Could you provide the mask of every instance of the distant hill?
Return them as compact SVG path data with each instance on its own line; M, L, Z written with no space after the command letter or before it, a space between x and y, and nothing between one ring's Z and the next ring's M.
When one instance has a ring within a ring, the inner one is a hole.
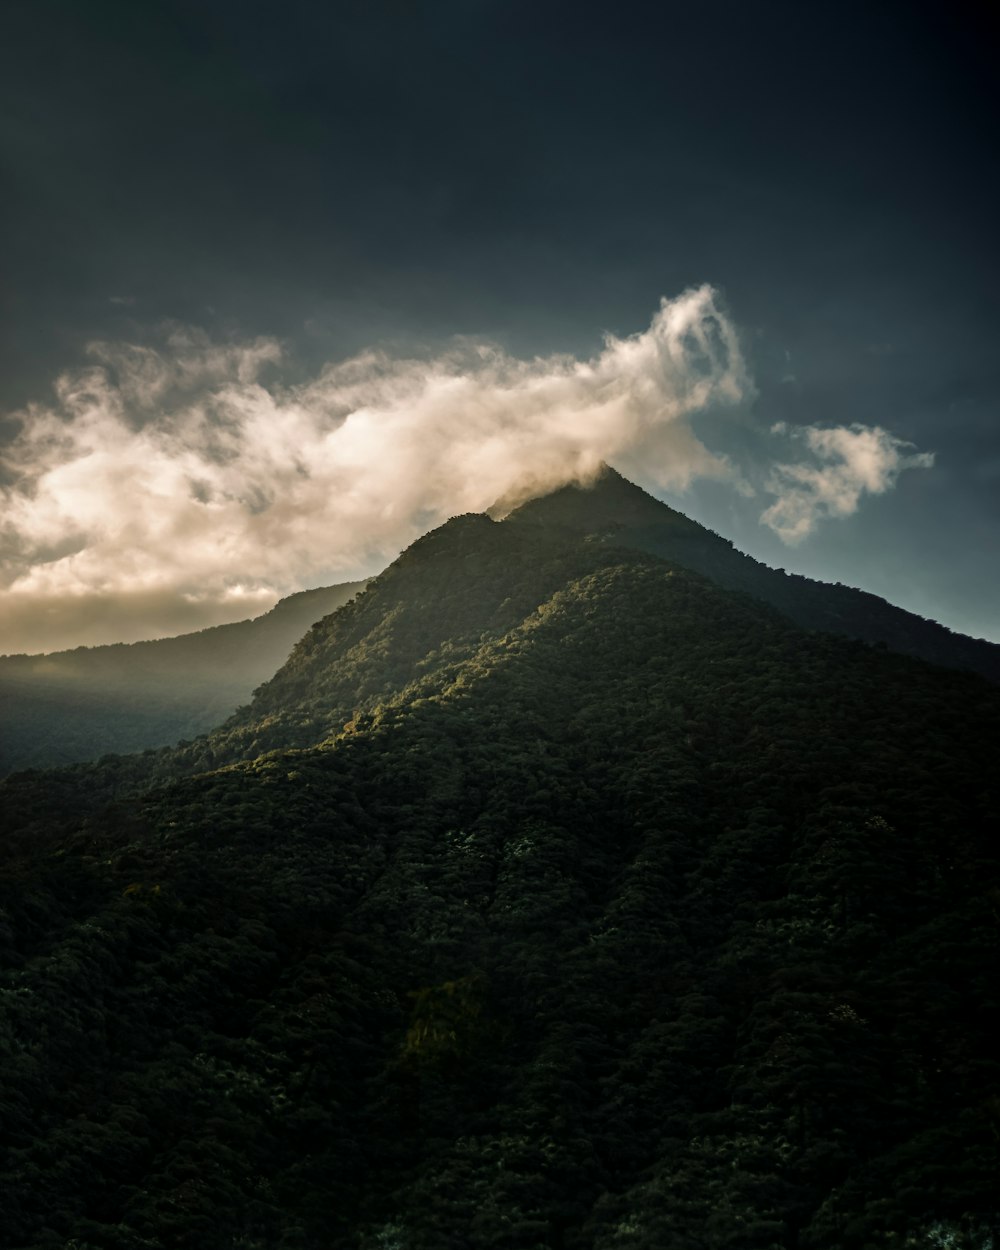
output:
M160 640L77 649L44 655L0 656L0 776L19 768L44 767L98 758L108 752L128 753L166 745L201 734L220 723L284 662L294 644L313 622L339 608L365 587L364 581L294 593L257 618Z
M610 480L593 492L558 496L559 521L539 522L539 506L498 523L480 515L458 516L416 542L358 596L308 629L282 667L220 728L183 748L6 778L0 792L0 1244L20 1250L993 1250L1000 1230L997 1177L1000 1107L998 953L1000 688L982 678L797 624L774 607L661 556L614 540L647 523L699 537L692 523L648 501Z

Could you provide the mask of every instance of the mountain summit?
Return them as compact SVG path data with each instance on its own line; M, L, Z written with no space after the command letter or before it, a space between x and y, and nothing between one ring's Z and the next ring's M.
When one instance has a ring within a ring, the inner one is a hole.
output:
M597 533L604 529L619 530L624 528L633 529L657 525L673 524L682 532L710 533L695 522L656 499L607 465L603 465L593 481L585 484L571 483L529 499L507 512L504 519L550 527L563 527L584 533Z

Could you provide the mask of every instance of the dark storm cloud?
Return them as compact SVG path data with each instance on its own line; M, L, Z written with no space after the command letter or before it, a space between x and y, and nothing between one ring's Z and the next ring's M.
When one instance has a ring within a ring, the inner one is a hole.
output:
M975 224L988 220L983 194L990 177L975 126L915 8L865 14L838 6L586 6L494 4L46 4L20 7L23 48L9 40L7 137L13 165L20 259L14 258L14 298L63 341L114 312L110 297L133 297L137 314L262 319L273 333L299 329L307 316L336 333L352 315L359 344L376 331L408 331L420 317L432 332L507 330L567 342L597 324L624 331L665 291L720 279L745 319L777 324L797 345L811 330L802 308L819 312L817 336L848 333L848 347L883 341L921 279L962 291L956 270L975 252ZM908 336L955 325L945 289L939 326L931 309L909 318ZM941 217L962 219L965 230L941 230Z

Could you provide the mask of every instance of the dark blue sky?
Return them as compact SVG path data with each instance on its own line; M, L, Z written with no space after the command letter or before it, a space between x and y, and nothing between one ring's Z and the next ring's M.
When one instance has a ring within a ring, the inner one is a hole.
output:
M1 20L3 285L0 413L50 396L54 376L79 364L90 339L144 341L165 318L202 328L215 338L280 336L303 374L372 344L433 351L454 334L493 339L517 355L596 352L603 334L642 331L661 297L707 281L719 289L742 335L758 396L742 417L695 426L709 447L763 465L765 433L775 421L805 426L877 425L937 457L934 468L902 473L892 491L863 499L855 515L826 522L793 550L759 524L760 504L711 482L670 500L770 563L866 587L959 629L1000 639L1000 415L998 411L996 44L984 4L607 4L479 1L303 3L8 0Z

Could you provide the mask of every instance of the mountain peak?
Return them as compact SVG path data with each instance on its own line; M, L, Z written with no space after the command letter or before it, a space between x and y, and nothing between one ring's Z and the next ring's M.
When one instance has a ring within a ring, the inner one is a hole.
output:
M703 527L661 502L604 463L591 483L570 483L520 504L507 513L504 521L566 528L585 533L592 533L622 527L630 529L670 524L691 533L704 532ZM498 506L490 511L495 515L503 510Z

